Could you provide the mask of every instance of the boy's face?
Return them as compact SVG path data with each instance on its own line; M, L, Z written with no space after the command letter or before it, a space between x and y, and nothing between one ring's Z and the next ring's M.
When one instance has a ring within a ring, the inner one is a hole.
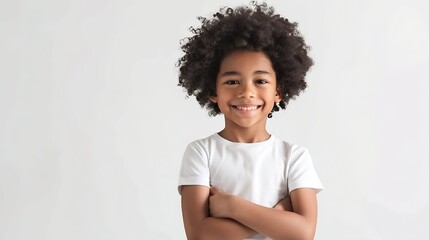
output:
M271 62L265 53L242 50L238 50L231 53L224 58L221 63L216 82L216 96L211 97L211 101L218 104L219 108L224 115L227 124L246 128L256 126L265 127L267 117L273 108L274 103L281 100L276 89L276 76Z

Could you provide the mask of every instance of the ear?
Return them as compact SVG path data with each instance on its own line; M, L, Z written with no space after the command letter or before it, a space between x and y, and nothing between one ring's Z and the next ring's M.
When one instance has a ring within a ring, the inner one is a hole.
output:
M275 96L275 102L278 103L282 100L281 95L279 90L277 88Z
M218 99L217 96L211 96L209 97L210 99L213 103L217 103Z

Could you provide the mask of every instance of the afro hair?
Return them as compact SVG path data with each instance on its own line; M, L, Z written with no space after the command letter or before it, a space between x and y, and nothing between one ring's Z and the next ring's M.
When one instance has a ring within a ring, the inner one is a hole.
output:
M268 56L272 63L277 79L277 88L281 98L279 104L274 105L273 112L280 108L285 109L290 99L294 99L303 90L307 87L305 77L313 62L307 53L309 49L297 28L297 24L275 13L273 7L267 7L267 3L259 4L252 2L249 6L240 6L235 9L224 7L214 14L212 19L198 17L201 23L199 28L190 28L193 36L182 40L181 47L185 55L178 60L179 74L179 86L186 89L188 96L195 96L199 104L209 110L209 115L214 116L221 113L219 107L210 100L210 96L216 96L216 78L222 61L225 56L235 50L242 49L252 51L262 51Z

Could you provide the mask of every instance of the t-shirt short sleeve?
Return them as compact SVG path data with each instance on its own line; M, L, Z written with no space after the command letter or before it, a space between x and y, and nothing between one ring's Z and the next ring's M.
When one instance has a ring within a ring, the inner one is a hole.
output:
M307 149L301 146L293 145L291 151L291 156L288 174L288 185L289 193L294 190L300 188L312 188L316 190L316 192L320 192L323 188L323 186L313 166L312 159Z
M202 143L197 141L188 145L183 156L182 163L179 175L178 190L181 195L181 186L186 185L200 185L210 187L210 178L207 153L201 144Z

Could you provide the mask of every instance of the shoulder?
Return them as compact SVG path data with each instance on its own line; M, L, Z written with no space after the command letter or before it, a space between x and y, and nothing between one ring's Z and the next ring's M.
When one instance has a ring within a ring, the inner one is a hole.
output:
M272 136L273 138L273 144L278 147L283 149L285 151L291 155L299 155L308 152L308 149L304 146L281 139L274 136Z
M187 145L186 152L197 152L201 154L206 153L208 152L211 147L217 140L216 134L217 133L213 134L204 138L198 139L191 142Z
M190 146L197 146L201 147L206 146L212 143L217 141L217 133L213 134L204 138L198 139L193 141L188 144L188 148Z
M293 143L274 137L274 142L273 140L274 147L278 153L284 156L284 160L288 162L288 164L292 164L295 162L303 160L306 161L311 161L311 156L308 149L306 147L299 144Z

